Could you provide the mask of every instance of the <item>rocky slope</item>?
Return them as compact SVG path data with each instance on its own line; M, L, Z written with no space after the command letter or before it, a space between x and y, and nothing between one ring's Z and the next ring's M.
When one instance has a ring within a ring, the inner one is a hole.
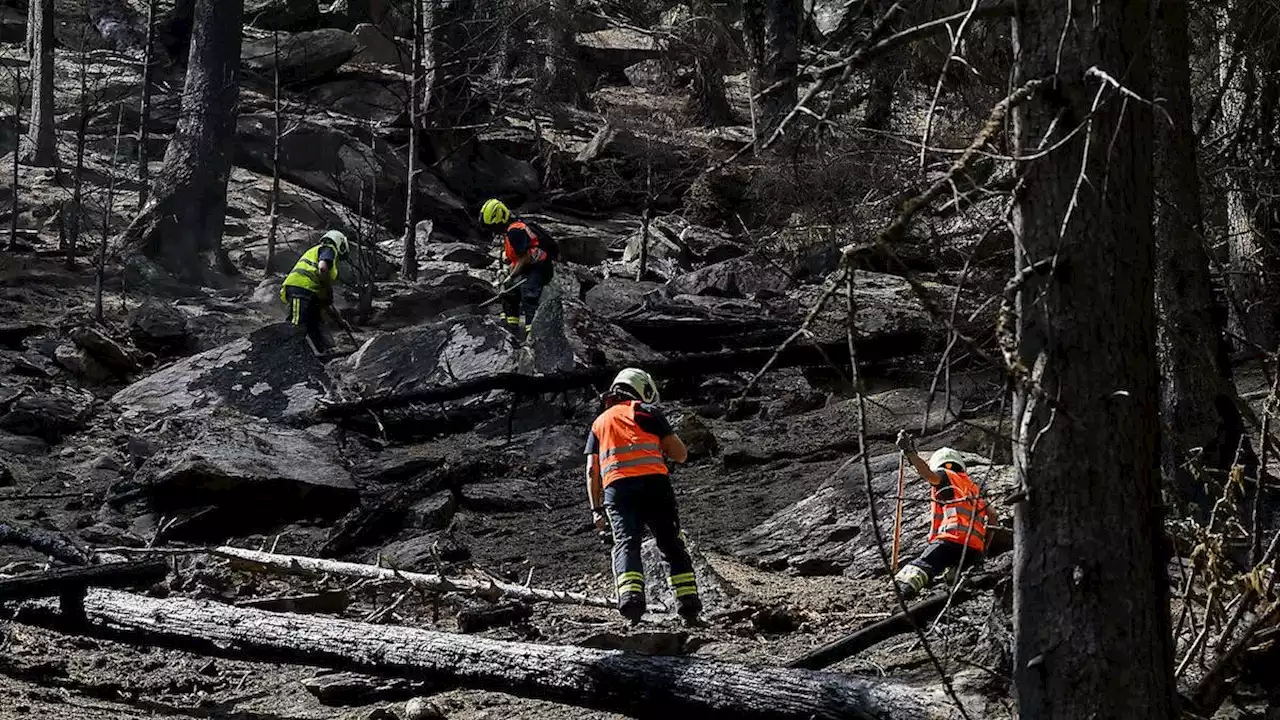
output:
M265 251L273 123L268 88L260 82L269 35L249 29L242 58L246 74L224 246L239 272L218 289L157 286L111 262L105 270L104 322L94 321L92 259L103 228L110 237L136 212L137 55L84 35L93 100L88 126L86 230L76 268L65 269L58 238L69 173L19 167L19 246L0 258L0 518L69 535L93 548L219 543L453 573L483 573L540 586L609 594L608 554L588 522L581 476L583 439L611 370L630 363L652 368L693 459L674 473L682 516L711 605L707 628L683 629L662 612L630 632L609 611L548 605L483 633L495 637L777 664L891 611L894 603L876 538L890 534L899 476L891 439L900 428L924 430L923 448L947 444L975 454L976 476L996 499L1010 488L1000 463L999 378L959 364L930 391L947 332L902 278L873 265L855 276L857 344L863 367L869 480L856 462L858 404L849 384L844 298L816 318L809 335L752 385L751 378L802 322L851 226L829 234L792 226L768 241L693 211L673 212L711 158L740 146L733 129L669 131L674 97L644 86L655 57L650 39L608 29L586 29L577 40L601 80L591 99L597 111L502 104L470 145L419 182L421 273L413 282L396 278L404 197L403 41L388 14L359 23L312 2L253 2L260 26L282 28L289 136L282 149L281 252L286 264L326 226L353 230L362 248L340 302L357 312L361 328L346 357L320 363L283 324ZM66 637L10 623L0 664L0 704L56 717L366 718L425 694L450 718L607 716L491 693L356 678ZM565 256L526 346L514 344L494 315L489 282L495 247L470 222L476 202L493 193L520 200L559 238ZM237 603L341 588L344 600L326 612L455 631L475 599L406 597L372 584L356 587L250 575L198 556L181 558L153 596L183 595ZM929 629L930 646L946 661L971 717L1008 717L1002 669L1008 661L1008 588L956 605ZM915 636L905 634L834 668L934 688L937 678ZM58 75L59 140L64 158L80 113L78 53L65 26ZM668 207L644 233L633 190L609 180L658 163ZM949 309L961 275L915 240L930 304ZM160 85L150 123L156 159L176 120L178 81ZM908 554L923 542L927 494L920 482L908 482L903 544ZM965 329L990 335L990 307L961 292L958 315ZM6 8L1 51L7 68L20 66L20 15ZM0 547L0 575L41 567L41 556ZM975 240L968 224L934 237L961 251ZM76 5L58 3L65 25L77 22ZM746 106L740 79L730 78L735 103ZM640 244L646 243L647 272L638 280ZM105 210L105 187L115 175L113 206ZM116 115L126 131L114 155ZM13 146L8 124L0 148Z

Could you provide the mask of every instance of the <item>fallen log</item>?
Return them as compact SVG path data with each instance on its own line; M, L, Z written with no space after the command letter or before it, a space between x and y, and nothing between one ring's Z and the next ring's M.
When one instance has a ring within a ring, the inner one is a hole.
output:
M157 582L167 576L168 564L163 560L110 563L91 566L67 568L18 575L0 580L0 600L21 600L58 595L71 591L83 592L87 587L108 587L112 588L129 587Z
M867 649L893 636L910 630L913 624L922 622L934 616L944 608L950 595L944 591L934 594L885 619L869 624L845 636L802 655L787 663L785 667L818 670L832 665ZM957 592L957 601L962 599Z
M590 596L582 593L529 587L490 579L462 578L450 578L437 574L420 573L333 560L262 552L225 546L219 546L208 551L211 555L227 559L242 567L294 575L319 576L327 574L356 578L380 580L398 580L414 587L433 592L456 592L471 593L490 600L506 598L530 602L548 602L612 608L614 603L610 599Z
M651 656L570 646L547 646L310 616L270 613L187 599L158 600L111 590L91 590L84 599L84 624L74 626L77 632L115 640L194 651L217 656L331 667L386 676L448 682L454 686L490 690L644 718L677 716L737 720L910 720L935 716L945 702L940 693L926 689L843 675L772 667L753 667L698 658ZM40 601L25 605L17 621L47 627L61 627L61 616L52 602Z
M72 565L84 565L90 563L91 554L61 534L19 525L0 520L0 545L7 544L17 545L41 552L53 558Z

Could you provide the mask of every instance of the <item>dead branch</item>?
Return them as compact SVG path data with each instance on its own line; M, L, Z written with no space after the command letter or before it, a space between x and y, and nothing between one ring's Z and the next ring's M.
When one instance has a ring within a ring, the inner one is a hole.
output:
M481 580L473 578L449 578L442 575L411 572L362 564L291 555L276 554L224 546L209 549L210 555L231 560L234 564L251 569L297 575L318 576L326 574L344 577L399 581L419 589L437 592L458 592L471 593L490 599L507 598L529 602L548 602L613 608L613 600L574 592L537 588L527 588L519 584L507 583L491 579Z

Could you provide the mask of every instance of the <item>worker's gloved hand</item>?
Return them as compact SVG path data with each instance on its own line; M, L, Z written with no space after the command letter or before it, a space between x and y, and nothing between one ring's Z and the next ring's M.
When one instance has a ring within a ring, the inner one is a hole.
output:
M914 440L905 430L901 430L898 434L895 443L900 450L905 453L915 453L915 445Z
M592 514L593 522L598 531L604 532L608 531L608 523L607 514L601 509L596 509Z

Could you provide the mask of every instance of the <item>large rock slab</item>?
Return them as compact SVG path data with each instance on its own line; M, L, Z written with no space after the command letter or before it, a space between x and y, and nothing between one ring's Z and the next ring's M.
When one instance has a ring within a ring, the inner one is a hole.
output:
M732 298L767 298L780 296L794 285L792 279L778 266L757 255L751 255L715 263L671 280L665 290L671 295L685 294Z
M297 125L281 142L281 173L286 180L353 209L372 204L380 221L391 224L403 221L406 173L402 151L376 139L372 145L341 129L308 120L290 120ZM472 230L471 214L465 202L430 173L422 173L416 179L418 209L433 220L437 231L464 237ZM241 115L237 123L237 164L269 176L272 165L274 118L268 113Z
M120 407L125 417L146 420L177 414L208 414L217 407L230 407L247 415L275 420L299 420L310 412L325 391L326 376L323 366L311 351L304 338L291 326L282 323L262 328L217 348L181 360L128 386L113 396L112 403Z
M293 30L302 29L320 20L320 10L316 0L246 0L244 7L245 23L264 30Z
M461 316L408 328L374 337L338 366L338 382L334 393L344 401L359 401L367 404L396 403L407 398L426 397L444 399L466 395L477 390L495 386L504 378L514 378L517 371L516 343L497 316Z
M402 123L407 116L407 99L389 87L386 83L363 77L354 76L339 78L312 86L305 91L308 104L384 126Z
M471 141L441 161L438 172L447 185L470 203L478 205L489 197L502 197L515 206L536 196L541 188L541 178L531 163L512 157L485 143Z
M438 320L442 317L474 307L494 297L494 287L490 282L465 272L454 272L445 274L401 288L392 295L377 315L377 323L380 327L397 328Z
M575 39L586 66L603 75L611 75L618 80L626 80L625 69L642 61L658 59L660 54L652 35L641 31L622 28L611 28L577 34Z
M279 69L282 84L296 84L319 79L335 71L350 59L359 48L352 33L332 28L281 35L279 42ZM268 78L272 78L277 59L274 37L267 37L243 41L241 51L241 64L248 71Z
M780 511L764 522L740 535L731 542L730 549L737 557L766 569L801 575L846 575L859 578L882 577L886 574L876 541L861 463L850 463L837 473L824 479L814 494ZM905 487L900 562L911 560L924 549L930 522L929 486L908 467ZM872 490L881 535L888 546L892 539L898 482L898 453L888 453L871 458ZM1001 498L1012 489L1014 478L1011 467L977 465L978 456L969 456L971 477L982 486L988 500Z
M148 300L130 312L127 323L130 339L141 349L162 357L182 354L188 350L192 343L187 315L172 305L153 300Z
M545 376L561 375L590 370L628 366L648 366L664 362L666 358L618 326L590 311L586 305L566 289L566 281L558 277L544 293L532 326L532 336L529 342L531 361L524 369L530 374Z
M854 453L858 447L857 425L858 405L856 399L846 399L809 412L773 420L717 424L714 429L726 466L741 466L792 458L807 458L819 453ZM918 427L928 408L928 426L936 432L958 419L955 411L962 406L964 397L956 392L951 395L952 408L945 407L946 395L938 392L930 403L928 389L912 387L892 390L867 396L864 403L866 432L868 440L890 440L903 428Z
M146 482L156 506L163 511L204 510L201 526L212 527L222 522L225 534L238 534L302 518L334 518L352 509L359 499L355 483L336 455L336 448L313 432L282 427L234 413L218 414L187 439L168 439L170 447L147 460L137 476Z

